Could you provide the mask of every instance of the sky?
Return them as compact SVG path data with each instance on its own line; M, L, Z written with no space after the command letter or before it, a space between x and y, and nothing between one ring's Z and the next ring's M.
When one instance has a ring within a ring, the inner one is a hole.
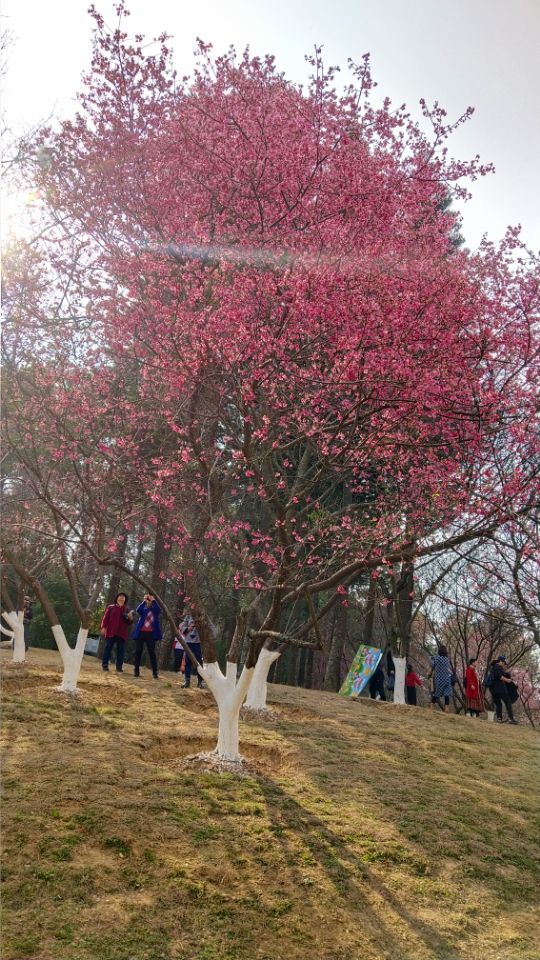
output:
M522 224L522 238L532 249L540 249L540 192L537 185L540 166L540 0L309 0L164 0L130 0L130 31L152 38L163 31L170 33L179 74L190 73L196 37L212 43L217 54L234 44L240 51L248 44L254 54L274 53L279 67L294 82L303 82L309 72L303 57L317 45L323 45L325 63L345 67L349 57L358 61L365 52L371 52L373 73L382 96L389 96L396 105L406 102L413 115L419 116L418 100L439 101L453 120L470 105L475 106L474 118L457 132L450 144L453 155L464 160L477 154L495 165L496 173L472 185L473 199L461 209L464 220L463 232L468 246L475 247L484 233L498 241L508 225ZM61 117L72 112L81 74L89 64L91 23L87 10L90 0L2 0L2 27L13 35L3 93L3 111L12 127L29 128L53 115ZM115 20L112 0L95 0L108 23Z

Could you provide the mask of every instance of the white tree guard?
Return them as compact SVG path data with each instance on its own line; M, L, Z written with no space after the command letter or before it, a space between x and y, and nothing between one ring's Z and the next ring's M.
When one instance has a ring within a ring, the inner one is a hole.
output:
M240 709L250 685L254 671L254 668L244 668L238 680L236 679L237 669L236 663L227 662L225 676L221 670L217 662L210 662L199 668L198 672L214 695L218 708L219 718L218 739L215 751L216 756L223 759L234 761L241 759L239 751L239 719Z
M80 627L74 649L70 647L62 627L59 625L54 625L52 631L59 651L62 659L64 670L62 681L58 689L63 692L70 693L77 693L77 683L80 673L83 655L88 634L88 629Z
M394 704L406 704L405 691L406 658L393 656L395 671Z
M246 706L254 710L267 710L267 680L269 671L271 666L281 655L279 651L272 651L264 648L260 651L246 699Z
M10 627L13 634L13 651L12 662L20 663L25 662L26 656L24 637L24 613L21 609L18 613L3 611L2 615Z

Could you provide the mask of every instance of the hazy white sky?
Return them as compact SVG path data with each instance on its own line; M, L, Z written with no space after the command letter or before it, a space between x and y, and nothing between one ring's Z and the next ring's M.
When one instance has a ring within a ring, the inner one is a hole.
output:
M483 160L495 163L497 173L474 186L474 198L463 209L466 242L474 246L484 232L498 240L507 224L522 223L525 242L540 249L540 192L537 185L540 166L540 73L538 52L540 36L540 0L292 0L131 0L131 30L151 37L164 30L173 35L176 65L181 72L190 72L195 37L212 42L219 53L232 43L242 49L248 42L255 54L274 53L279 66L292 80L303 81L307 72L303 57L317 44L323 44L326 63L345 65L349 56L356 60L369 50L380 92L398 103L406 102L416 115L420 97L441 102L453 119L471 104L477 109L474 118L455 136L453 154L463 158L479 153ZM71 111L81 72L88 66L90 50L89 0L2 0L3 26L15 35L4 92L4 109L12 125L31 126L54 112L59 116ZM114 20L111 0L96 0L96 5L109 21Z

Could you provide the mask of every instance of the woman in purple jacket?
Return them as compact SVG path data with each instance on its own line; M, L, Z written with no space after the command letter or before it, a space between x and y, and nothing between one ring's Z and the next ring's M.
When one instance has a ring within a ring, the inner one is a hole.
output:
M159 680L156 650L156 643L163 638L160 621L161 610L153 595L149 593L144 596L142 603L137 606L136 611L139 618L133 631L132 638L135 642L134 676L139 677L144 646L146 646L151 665L153 678Z

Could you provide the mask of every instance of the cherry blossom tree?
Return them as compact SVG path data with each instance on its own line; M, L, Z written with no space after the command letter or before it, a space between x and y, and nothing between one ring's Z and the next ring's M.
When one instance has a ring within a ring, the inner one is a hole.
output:
M527 257L514 230L497 248L486 241L475 255L455 247L456 218L446 199L466 199L467 182L486 172L477 159L467 164L449 159L447 139L470 112L451 125L441 107L422 105L428 136L403 107L373 106L369 60L350 66L351 82L341 95L316 50L311 81L304 90L288 82L271 59L230 52L216 59L201 42L193 77L178 80L164 36L156 53L124 33L122 3L119 28L110 32L96 11L94 54L75 118L46 133L47 164L38 164L32 174L62 233L54 232L49 257L60 277L68 277L90 323L89 343L80 340L60 383L51 382L43 424L52 456L62 455L73 473L92 445L92 470L108 470L127 498L114 497L118 528L134 521L129 512L146 497L169 519L167 534L201 638L206 662L200 670L220 708L219 756L238 757L238 712L255 676L254 704L262 704L268 668L284 643L318 643L319 622L359 578L380 568L401 569L397 602L406 624L413 565L419 559L494 533L508 518L526 515L538 490L535 376L538 372L538 264ZM202 589L206 569L224 562L241 597L225 675L221 671ZM41 493L60 510L60 497L40 482ZM247 643L245 667L237 678L240 648ZM106 561L119 564L114 538ZM92 391L82 374L92 364ZM85 497L96 497L95 485L86 482ZM64 419L50 415L61 401Z

